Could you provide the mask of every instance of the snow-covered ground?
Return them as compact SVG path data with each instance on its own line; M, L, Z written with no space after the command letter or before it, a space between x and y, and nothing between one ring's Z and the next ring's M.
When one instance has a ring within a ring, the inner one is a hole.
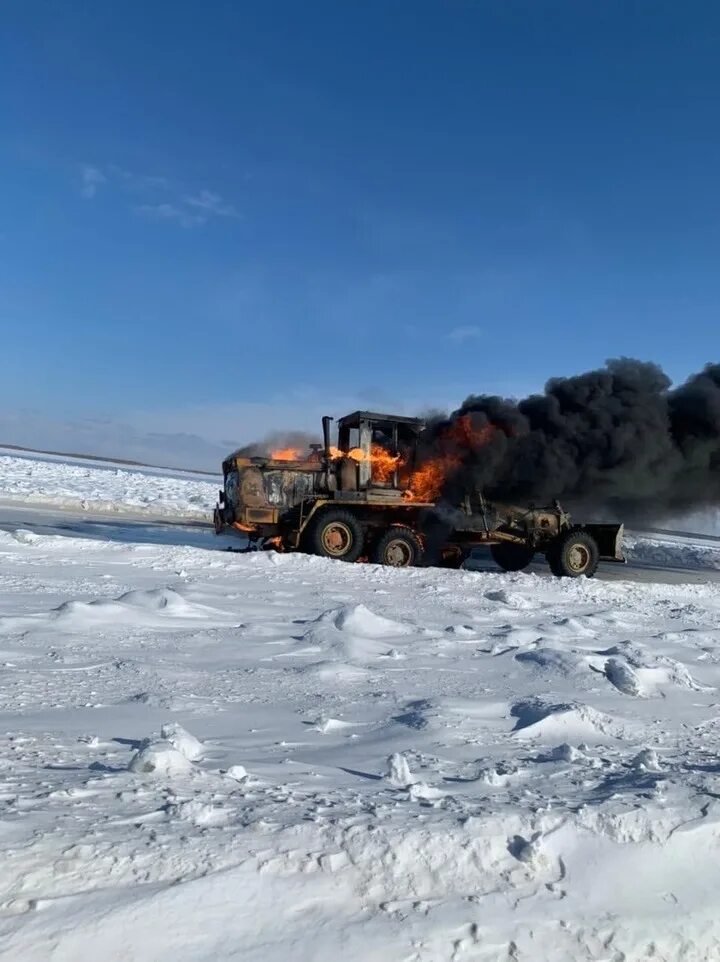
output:
M720 541L716 538L685 535L673 535L669 534L657 535L628 532L625 537L624 549L627 559L632 563L659 568L671 568L705 570L720 570Z
M53 506L57 508L145 515L169 518L208 519L216 502L221 476L199 475L169 469L128 467L82 459L27 453L20 454L0 448L0 501Z
M0 958L26 962L110 959L184 962L241 958L246 962L382 962L710 960L720 956L716 893L720 878L720 584L673 585L559 580L536 575L389 569L269 553L239 555L195 548L38 535L22 529L0 532L0 772Z
M227 554L204 528L122 520L128 517L208 518L218 483L186 474L7 455L0 457L0 503L10 504L0 521L0 958L9 960L195 962L241 958L246 962L529 962L714 960L720 957L720 927L714 897L720 878L720 543L675 535L629 535L630 576L673 578L673 585L625 580L625 568L608 568L613 580L560 581L537 573L508 575L487 571L393 570L275 553ZM115 521L97 519L98 510L122 516Z

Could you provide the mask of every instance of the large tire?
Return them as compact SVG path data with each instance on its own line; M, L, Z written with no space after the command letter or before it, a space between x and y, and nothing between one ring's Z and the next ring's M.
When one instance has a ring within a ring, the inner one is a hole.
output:
M413 530L405 526L396 525L388 529L375 545L372 554L372 559L375 563L385 565L397 567L406 567L417 566L422 563L424 553L422 544Z
M491 554L494 561L505 571L510 572L521 571L528 567L534 556L534 550L523 545L507 542L500 542L490 546Z
M313 522L308 540L312 551L319 556L350 562L357 561L363 550L364 536L362 528L358 520L351 512L337 508L331 508L322 511Z
M591 577L595 574L599 561L599 548L594 538L586 532L581 530L572 530L561 536L547 553L547 559L553 574L559 577Z

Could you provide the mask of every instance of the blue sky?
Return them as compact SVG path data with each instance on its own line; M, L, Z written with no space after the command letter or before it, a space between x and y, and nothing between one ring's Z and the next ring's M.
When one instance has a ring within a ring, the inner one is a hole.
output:
M364 405L410 411L433 405L454 406L468 393L520 394L540 388L549 376L578 372L621 354L659 361L676 380L718 357L720 288L720 7L710 2L544 0L231 2L59 3L19 0L4 6L0 59L2 218L0 225L0 442L150 450L179 460L212 459L227 441L243 441L280 427L312 427L320 414Z

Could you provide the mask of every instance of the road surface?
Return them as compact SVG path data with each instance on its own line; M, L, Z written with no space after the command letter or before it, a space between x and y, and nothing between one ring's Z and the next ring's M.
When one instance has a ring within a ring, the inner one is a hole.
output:
M0 502L0 530L28 529L36 533L115 541L125 543L148 543L189 546L220 551L242 548L247 542L240 535L226 534L216 536L210 524L125 515L69 511ZM695 583L720 582L720 571L693 567L672 567L631 562L625 565L601 564L596 577L607 581L620 580L662 583ZM473 570L498 570L486 549L478 549L467 566ZM544 576L551 576L544 559L539 558L528 570ZM699 543L717 544L717 539L686 535L697 539Z

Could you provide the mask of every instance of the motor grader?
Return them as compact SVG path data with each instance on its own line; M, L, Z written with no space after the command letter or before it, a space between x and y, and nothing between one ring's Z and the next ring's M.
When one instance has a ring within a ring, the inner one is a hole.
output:
M299 551L346 561L364 560L397 567L433 564L459 568L476 546L488 546L496 563L506 571L522 571L538 553L545 556L554 574L563 577L593 576L600 561L622 562L623 524L611 523L575 523L557 502L548 508L520 507L486 501L480 492L465 496L460 504L448 504L432 496L432 485L419 483L430 465L417 464L418 440L425 424L421 419L358 410L337 420L337 447L330 443L331 417L323 417L323 445L311 445L306 453L288 449L262 457L247 457L236 451L223 461L224 484L213 516L216 533L230 528L246 534L251 548L259 546L285 551Z

